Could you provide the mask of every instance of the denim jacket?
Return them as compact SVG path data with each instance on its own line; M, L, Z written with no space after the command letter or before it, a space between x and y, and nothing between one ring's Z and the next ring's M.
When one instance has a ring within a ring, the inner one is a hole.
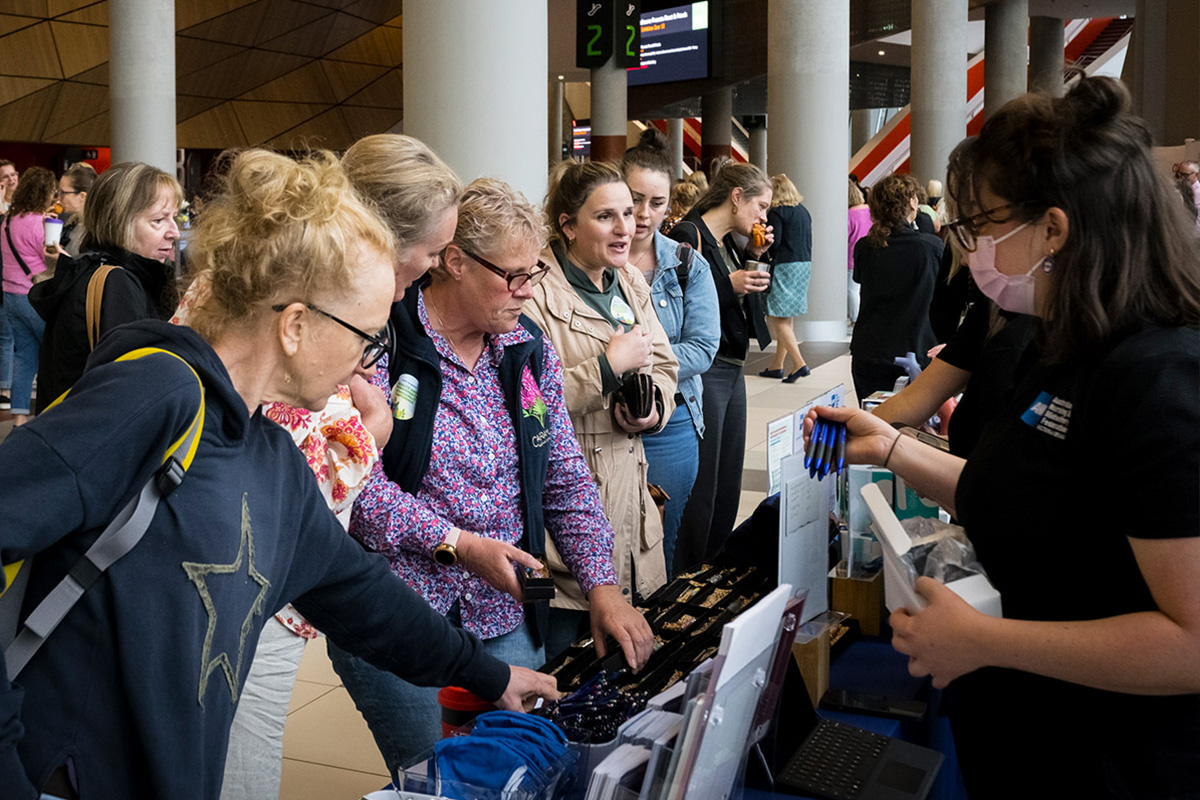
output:
M710 266L697 250L694 256L685 291L680 288L675 268L681 263L676 251L679 244L656 230L654 237L657 265L651 288L652 302L661 324L665 330L679 364L678 389L687 407L699 436L704 434L701 375L712 365L720 340L720 333L717 297Z

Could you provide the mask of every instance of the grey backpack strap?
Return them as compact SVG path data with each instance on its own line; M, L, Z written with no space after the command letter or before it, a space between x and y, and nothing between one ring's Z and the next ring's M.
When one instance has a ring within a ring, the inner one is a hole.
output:
M201 384L199 408L184 436L171 447L163 464L143 487L139 494L130 500L109 524L84 555L28 616L23 626L4 653L9 680L13 681L84 593L109 567L135 547L147 531L160 501L167 496L181 483L203 427L204 393ZM9 613L19 614L20 603L16 603L17 610ZM30 571L27 563L20 573Z

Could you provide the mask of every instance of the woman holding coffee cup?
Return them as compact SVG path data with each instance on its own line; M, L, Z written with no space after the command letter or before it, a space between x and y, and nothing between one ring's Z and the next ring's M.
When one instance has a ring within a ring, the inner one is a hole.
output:
M715 361L702 377L705 434L700 443L700 461L698 474L677 535L675 566L681 571L719 552L732 531L737 513L744 457L747 406L743 370L752 334L764 349L771 341L763 313L761 293L769 288L770 275L758 260L775 240L772 230L766 223L773 196L768 176L751 164L728 163L714 176L710 189L668 235L695 247L709 263L717 288L721 334ZM750 239L743 253L735 238L735 233ZM717 504L718 492L724 501Z
M3 288L4 300L1 313L5 314L13 336L14 358L11 405L15 425L23 425L31 416L32 383L37 370L44 324L30 305L29 296L34 277L47 269L41 254L44 237L43 221L52 202L55 186L53 173L43 167L31 167L23 175L13 195L8 213L2 222L3 234L0 238L0 252L3 264Z
M49 233L45 242L50 255L68 255L75 258L79 255L80 239L82 235L82 220L87 197L98 177L95 169L85 162L78 162L65 171L59 181L57 195L62 208L61 217L63 223L59 240L52 243Z
M639 271L627 262L635 226L633 199L620 171L612 164L563 162L551 175L546 210L553 243L540 257L550 270L525 305L525 313L539 325L561 355L567 411L614 531L613 564L624 596L633 602L652 593L666 582L661 519L647 485L648 468L640 433L660 431L674 411L678 363L654 310L649 288ZM587 601L553 549L547 555L558 593L552 605L546 655L549 659L588 629Z
M147 318L168 319L177 303L172 281L174 272L170 266L179 232L175 217L182 200L182 190L175 178L145 163L128 162L112 166L96 181L83 212L84 233L79 243L80 258L61 261L53 279L40 284L30 293L30 302L46 324L45 339L38 365L39 385L37 409L39 413L74 384L81 374L88 356L100 337L118 325ZM87 308L88 288L96 285L102 301L89 331ZM39 264L42 244L39 230ZM117 267L101 273L103 267Z

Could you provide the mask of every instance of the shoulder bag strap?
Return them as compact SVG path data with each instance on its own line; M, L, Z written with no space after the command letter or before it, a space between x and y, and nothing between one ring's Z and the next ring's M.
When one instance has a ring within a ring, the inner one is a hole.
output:
M675 267L677 279L681 292L686 293L686 289L693 261L695 250L688 242L680 242L677 247L676 254L680 261Z
M202 431L205 412L205 393L203 384L193 368L187 364L199 387L198 409L184 433L166 449L162 464L138 494L125 505L61 582L32 611L14 640L4 651L9 680L13 681L83 594L109 567L135 547L148 529L160 501L171 493L182 481L194 458ZM175 353L157 348L142 348L123 355L117 361L133 360L157 353L166 353L188 364ZM20 603L21 597L9 597L7 601Z
M105 283L109 273L113 270L122 268L115 265L104 264L95 271L88 283L86 299L86 328L88 337L89 351L93 350L100 336L101 308Z
M4 219L5 236L10 249L17 262L27 277L32 277L32 273L21 257L15 246L11 236L11 217L5 214Z

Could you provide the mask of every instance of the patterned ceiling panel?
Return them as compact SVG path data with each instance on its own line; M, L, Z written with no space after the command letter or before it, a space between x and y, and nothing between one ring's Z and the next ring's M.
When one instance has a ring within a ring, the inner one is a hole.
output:
M177 143L181 147L218 148L264 144L280 147L311 146L344 148L362 135L398 129L402 121L402 0L176 0ZM108 0L4 0L0 14L0 140L103 146L111 144L108 89L109 69Z

